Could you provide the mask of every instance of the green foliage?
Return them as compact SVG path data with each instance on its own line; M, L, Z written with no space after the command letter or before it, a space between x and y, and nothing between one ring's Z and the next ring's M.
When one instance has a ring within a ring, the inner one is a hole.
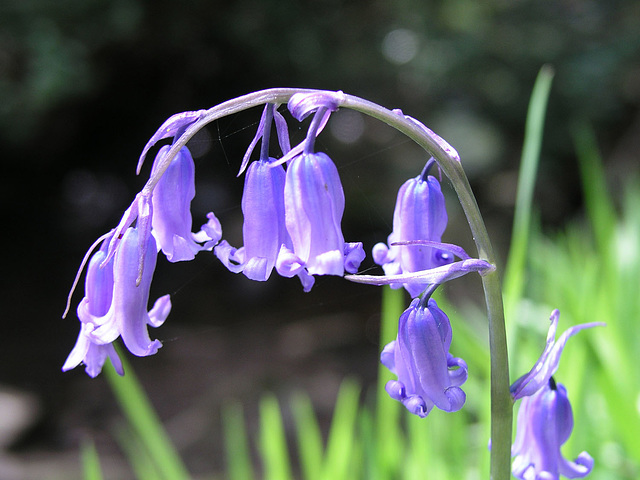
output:
M103 478L98 455L94 443L91 441L85 441L81 446L81 459L83 467L83 478L86 480L102 480Z
M127 448L127 452L132 452L134 445L147 455L156 467L159 474L155 478L174 480L186 479L190 477L178 453L173 446L154 409L124 355L120 354L127 375L120 377L109 363L103 370L109 382L110 386L131 429L135 436L135 444L131 444L131 449Z

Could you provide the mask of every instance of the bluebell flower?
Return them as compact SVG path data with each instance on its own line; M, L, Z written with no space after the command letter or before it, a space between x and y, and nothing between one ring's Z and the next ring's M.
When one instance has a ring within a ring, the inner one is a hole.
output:
M128 227L117 247L112 261L107 258L106 240L101 250L92 256L86 282L86 296L80 303L77 310L82 326L79 340L64 365L63 370L72 369L83 360L90 369L90 375L98 374L106 356L113 359L111 343L120 336L130 352L137 356L145 356L155 354L162 345L158 340L150 340L146 326L158 327L165 321L172 307L169 295L162 296L155 303L152 309L147 311L151 281L154 273L157 255L157 249L154 237L150 235L146 236L143 255L144 261L141 279L138 283L140 256L138 228Z
M511 386L510 390L513 398L515 400L532 395L540 389L546 386L550 378L557 371L562 352L569 338L584 329L599 326L604 326L605 324L601 322L594 322L573 326L564 332L556 342L555 338L560 314L559 310L555 309L550 316L550 325L547 336L545 349L531 370L526 374L517 379Z
M440 242L448 221L444 197L438 179L426 173L435 160L431 159L424 168L422 174L405 182L399 190L393 217L393 230L388 239L388 246L383 243L376 244L373 248L373 260L382 267L386 275L396 275L427 270L448 264L453 261L453 256L447 251L423 244L407 243L399 246L398 242L408 242L416 240L425 240L435 242ZM390 285L394 288L404 287L412 297L417 297L429 284L415 280L407 283Z
M233 247L224 239L214 249L215 254L229 270L235 273L241 272L251 280L266 281L270 276L281 253L292 247L285 220L284 192L286 175L283 165L272 166L276 159L269 156L269 138L272 119L275 121L281 148L285 155L290 149L286 123L273 104L265 107L256 135L245 154L241 168L241 173L246 169L245 181L241 205L244 219L243 224L243 246L237 249ZM315 279L302 268L296 273L301 280L305 291L310 291ZM260 139L262 141L260 158L249 164L249 157Z
M336 166L325 153L304 153L291 161L287 168L284 194L286 226L293 248L287 251L288 257L282 257L277 264L278 272L284 276L291 276L299 273L300 269L304 268L312 275L343 275L345 270L350 273L355 273L365 256L361 243L345 243L341 227L341 222L345 206L344 194Z
M570 478L582 478L590 473L594 464L592 457L586 452L580 453L574 462L563 458L560 448L569 438L573 428L573 417L572 410L564 385L555 383L552 376L548 382L533 394L522 399L517 418L517 429L516 438L512 448L512 453L515 457L512 466L512 472L515 477L522 480L558 480L561 475Z
M286 173L284 197L286 227L290 237L292 246L283 245L275 267L279 274L285 276L294 276L305 270L311 275L343 275L345 271L355 273L365 256L361 243L348 243L344 241L341 224L345 206L344 192L336 166L326 154L314 152L315 139L326 123L331 112L337 109L338 102L336 94L328 92L322 92L311 95L296 94L289 101L289 108L296 119L301 120L311 113L316 112L304 142L282 158L289 160Z
M192 260L199 251L212 249L219 241L222 233L219 222L212 212L208 214L207 226L197 233L192 233L192 217L190 209L191 202L195 196L195 167L193 159L187 147L183 147L173 159L154 188L152 195L152 233L156 239L158 245L170 262L185 261ZM152 170L153 175L158 164L170 149L169 145L161 147L157 155Z
M402 402L411 413L425 418L435 406L444 411L451 412L459 410L465 404L466 396L460 386L467 380L467 366L463 359L454 357L449 353L452 337L450 321L446 315L437 305L435 301L427 293L423 299L414 299L407 310L400 316L397 338L386 346L381 354L381 361L398 379L389 381L386 385L386 391L394 399Z
M581 330L605 324L599 322L595 322L574 326L566 331L555 341L559 314L559 310L554 310L550 318L551 322L544 351L531 370L514 382L510 389L514 401L521 398L516 427L516 439L512 449L512 454L515 458L512 467L512 474L521 480L558 480L560 475L570 478L580 478L589 474L593 466L593 460L588 453L582 452L574 462L568 461L562 455L560 448L568 440L573 428L573 416L571 406L564 386L554 381L553 376L557 370L562 352L569 338Z
M109 261L103 268L99 267L106 258L110 237L109 235L102 243L101 249L94 254L89 262L85 283L85 295L77 310L81 325L81 329L76 343L61 369L67 371L74 368L81 363L85 363L87 375L95 378L101 371L105 361L109 358L113 366L121 376L124 372L120 358L111 343L99 344L92 342L89 334L93 329L92 318L105 316L111 306L113 293L113 260Z

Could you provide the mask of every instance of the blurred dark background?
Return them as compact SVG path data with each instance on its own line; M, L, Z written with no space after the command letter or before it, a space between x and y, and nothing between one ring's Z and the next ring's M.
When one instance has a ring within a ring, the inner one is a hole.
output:
M210 107L222 101L262 88L288 86L343 90L417 117L450 142L460 153L502 258L506 253L527 104L536 75L543 64L551 64L556 73L549 105L535 205L546 228L553 229L581 213L581 195L570 127L577 120L587 120L594 126L614 191L636 166L640 143L640 4L636 1L396 1L260 1L26 0L0 3L0 125L2 234L0 368L1 478L39 478L34 472L49 472L54 459L64 477L77 469L77 442L87 433L95 435L112 471L118 472L118 452L109 439L117 410L103 379L90 380L80 368L62 375L60 368L77 337L78 323L73 310L83 294L77 291L70 316L60 319L77 268L89 244L114 225L148 176L150 161L140 178L134 176L137 157L150 135L172 113ZM321 277L311 293L303 294L297 281L274 278L259 286L226 271L213 256L203 252L193 263L174 265L159 262L151 295L173 294L174 309L166 325L150 334L165 343L157 356L132 362L195 473L220 470L219 438L204 432L219 429L219 403L237 397L251 407L263 390L285 393L296 388L310 392L320 412L329 412L341 377L352 374L366 385L374 379L377 366L378 290ZM317 145L339 165L347 197L344 225L346 240L363 240L367 249L388 236L396 190L404 180L420 172L425 155L385 126L346 111L337 113ZM197 163L197 196L193 206L195 230L214 209L231 243L239 246L241 181L235 178L245 148L255 132L259 110L217 121L190 143ZM450 194L451 223L445 239L470 246L470 239ZM292 137L300 139L304 132L291 120Z

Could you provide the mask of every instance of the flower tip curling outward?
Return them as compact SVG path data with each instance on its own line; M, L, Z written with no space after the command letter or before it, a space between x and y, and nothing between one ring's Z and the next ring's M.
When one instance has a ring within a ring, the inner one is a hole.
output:
M381 354L381 362L399 379L389 381L385 387L387 392L392 398L401 402L411 413L425 418L435 406L444 411L451 412L459 410L465 404L466 396L460 386L467 380L467 365L462 359L453 357L448 351L451 343L451 326L448 318L433 299L428 299L427 307L423 306L424 300L414 299L408 309L400 316L397 339L386 345Z
M522 399L517 418L517 432L511 455L515 457L512 467L512 472L515 477L522 480L545 479L559 479L560 474L569 478L582 478L590 473L594 464L593 458L586 452L581 452L573 462L564 458L561 452L561 447L569 438L573 428L573 417L572 410L565 387L561 384L556 384L551 376L548 382L532 395Z
M571 478L583 478L591 472L594 462L588 453L582 452L573 463L563 457L560 448L569 438L573 428L573 415L565 387L554 380L553 376L557 370L561 354L569 338L581 330L605 324L599 322L595 322L578 325L570 328L561 335L556 342L555 338L559 317L559 310L554 310L551 315L551 322L544 351L531 370L517 380L511 387L511 393L514 400L521 399L517 420L517 429L515 442L512 448L512 454L515 458L512 467L512 474L521 480L556 479L561 475Z
M584 329L591 328L597 326L606 326L601 322L594 322L577 325L570 328L563 333L556 342L555 338L560 314L559 310L555 309L552 313L550 319L551 324L548 331L545 349L538 360L530 371L526 374L522 376L513 383L510 389L514 401L521 398L532 395L549 382L550 378L554 375L557 370L562 352L569 338Z

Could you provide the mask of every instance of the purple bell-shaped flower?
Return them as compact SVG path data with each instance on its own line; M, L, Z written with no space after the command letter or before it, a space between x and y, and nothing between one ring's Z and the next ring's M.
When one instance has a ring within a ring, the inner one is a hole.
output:
M460 386L467 380L467 366L463 359L453 357L449 352L452 336L451 326L448 317L437 305L434 300L425 295L423 299L414 299L407 310L400 316L397 339L386 345L381 354L381 362L399 379L389 381L386 386L386 390L393 399L401 401L410 412L420 417L426 417L435 406L444 411L451 412L459 410L465 404L466 396Z
M285 179L286 175L283 165L271 165L276 159L269 157L269 138L271 123L275 119L280 145L285 154L290 149L285 120L272 104L268 104L265 108L257 132L244 157L241 172L247 167L241 205L244 219L243 226L243 247L236 249L225 240L221 241L214 249L215 254L229 270L235 273L241 272L251 280L266 281L269 277L283 248L291 247L291 240L286 228L284 199ZM305 291L309 291L315 280L304 270L295 273L300 277ZM250 155L260 139L262 141L260 159L249 164Z
M155 303L152 309L147 311L149 292L157 257L157 249L154 237L149 234L142 243L143 253L140 249L138 228L129 227L125 232L115 251L112 276L108 273L101 274L99 270L104 250L99 251L92 260L90 273L87 277L87 295L78 306L78 315L83 325L81 336L87 337L91 343L100 346L106 346L121 336L125 345L131 353L137 356L145 356L155 354L162 345L158 340L150 340L146 326L158 327L165 321L171 309L170 295L161 296ZM77 360L84 348L82 344L74 350L65 364L65 369L69 369L78 364ZM143 259L142 272L140 277L140 261L141 255ZM110 268L110 261L101 268Z
M521 399L516 426L516 439L512 449L512 454L515 458L512 465L512 474L522 480L558 480L560 475L570 478L581 478L590 473L594 463L592 457L584 451L572 462L563 458L560 448L568 440L573 428L573 416L571 406L564 386L554 381L553 376L557 370L562 352L569 338L581 330L605 324L598 322L594 322L571 327L561 335L556 342L555 338L559 317L559 310L554 310L550 318L551 322L544 351L531 370L513 383L510 389L514 400Z
M152 196L152 233L156 239L159 247L170 262L187 261L192 260L199 251L212 249L215 244L220 240L221 234L220 223L212 212L207 215L209 220L202 230L196 233L192 233L192 217L190 209L191 202L195 196L195 167L193 159L187 147L183 147L172 161L154 188ZM171 147L167 145L159 150L151 174L153 177L157 165Z
M242 202L242 210L244 218L243 229L243 238L244 246L238 249L233 248L224 240L214 249L215 253L227 268L235 273L241 272L252 280L267 281L274 267L282 245L291 244L286 230L284 208L284 195L285 173L283 166L270 167L270 160L257 160L250 164L246 173Z
M101 249L92 256L88 266L85 282L85 295L78 308L78 314L81 324L81 329L76 343L62 367L63 371L71 370L81 363L85 363L87 375L95 378L101 371L105 361L109 358L113 366L120 375L124 373L121 361L112 344L97 344L92 341L89 335L93 329L92 318L104 316L108 311L112 303L113 287L113 260L110 260L103 268L99 267L106 258L110 236L102 241Z
M338 171L334 163L326 154L314 152L315 139L328 120L330 113L337 109L340 93L321 92L313 95L295 94L289 102L289 108L296 119L301 120L311 113L316 112L304 142L286 155L291 160L287 166L284 195L286 227L291 239L292 247L283 246L276 265L277 272L284 276L293 276L305 269L310 275L343 275L345 271L355 273L365 256L361 243L345 243L341 223L345 205L345 198Z
M427 270L448 264L453 261L453 256L448 252L431 246L416 244L394 245L394 243L421 240L440 242L448 221L444 197L438 180L426 173L434 162L432 158L425 167L422 174L405 182L399 190L393 218L393 230L388 239L388 246L383 243L376 244L373 248L373 257L375 262L382 266L386 275L398 275ZM418 296L428 286L427 282L413 281L408 283L392 285L392 288L405 287L412 297Z
M518 413L516 438L512 448L512 453L515 457L512 466L512 472L515 477L522 480L558 480L561 475L570 478L582 478L590 473L594 464L593 458L586 452L580 453L574 462L563 458L560 448L569 438L573 428L573 417L572 410L564 385L555 383L552 376L547 383L533 394L522 399Z
M278 265L278 270L281 275L288 276L298 273L298 268L304 268L312 275L343 275L345 270L350 273L355 273L364 257L364 252L361 243L345 243L341 227L341 221L345 206L344 194L337 169L332 160L325 153L304 153L292 160L287 169L284 193L286 226L291 238L293 255Z

